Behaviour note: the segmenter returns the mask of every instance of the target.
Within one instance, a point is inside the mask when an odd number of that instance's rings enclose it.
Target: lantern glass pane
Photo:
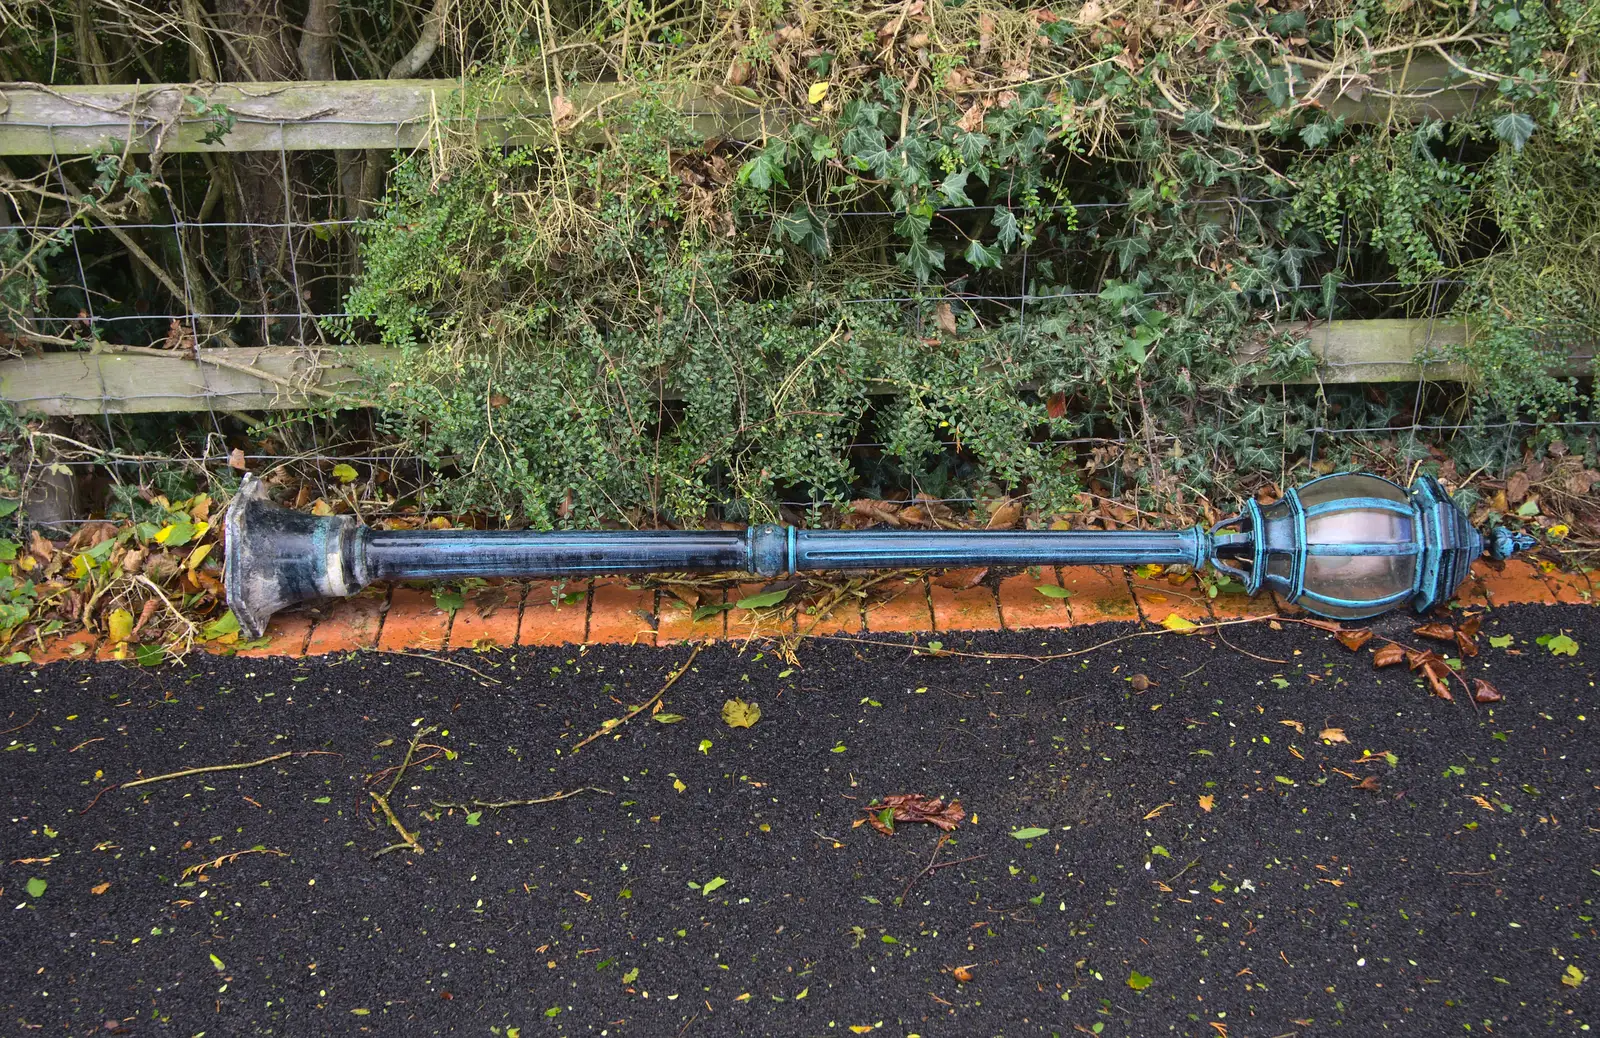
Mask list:
[[[1409,504],[1409,497],[1405,490],[1382,478],[1368,474],[1342,474],[1315,480],[1300,489],[1299,496],[1307,511],[1320,504],[1339,499],[1368,498],[1392,501],[1403,504]]]

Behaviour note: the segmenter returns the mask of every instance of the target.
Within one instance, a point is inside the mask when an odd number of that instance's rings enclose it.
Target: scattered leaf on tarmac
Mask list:
[[[1304,730],[1304,724],[1298,720],[1290,719],[1286,719],[1279,722],[1282,725],[1293,728],[1298,734],[1303,734]]]
[[[732,698],[725,701],[721,714],[723,721],[731,728],[750,728],[761,718],[761,710],[758,704],[754,702],[749,702],[736,698]]]
[[[709,881],[702,886],[701,891],[702,895],[708,895],[725,885],[727,882],[725,878],[718,876]]]
[[[1358,650],[1370,641],[1373,635],[1371,630],[1362,629],[1358,630],[1342,630],[1336,633],[1337,639],[1348,649],[1352,651]]]
[[[1434,622],[1418,626],[1414,631],[1417,636],[1430,639],[1451,642],[1455,641],[1456,631],[1455,627],[1449,624]]]
[[[1561,983],[1565,986],[1575,989],[1585,981],[1586,977],[1585,973],[1577,966],[1573,964],[1569,964],[1561,978]]]
[[[1208,813],[1212,811],[1215,803],[1215,797],[1209,793],[1198,797],[1198,805],[1203,811]]]
[[[210,962],[218,972],[222,972],[227,969],[224,963],[215,953],[209,955]]]
[[[1577,642],[1565,634],[1561,634],[1548,640],[1547,647],[1552,654],[1573,656],[1577,654],[1579,646]]]
[[[1046,828],[1034,827],[1027,827],[1009,833],[1014,838],[1020,840],[1031,840],[1048,834],[1050,830]]]
[[[1447,680],[1450,671],[1448,666],[1443,659],[1436,657],[1425,662],[1423,672],[1434,694],[1440,698],[1449,701],[1454,699],[1448,687]]]
[[[1319,738],[1328,742],[1335,743],[1347,743],[1348,740],[1342,728],[1330,727],[1322,730],[1319,734]]]
[[[1171,631],[1178,632],[1190,632],[1198,629],[1198,625],[1175,613],[1171,613],[1161,622],[1161,626]]]
[[[1171,802],[1167,802],[1159,805],[1144,815],[1142,820],[1149,820],[1158,816],[1166,809],[1175,805]]]
[[[1487,811],[1493,812],[1495,809],[1490,801],[1482,796],[1478,795],[1473,795],[1469,797],[1480,807]]]
[[[713,743],[711,739],[701,739],[698,745],[699,752],[708,755]]]
[[[680,714],[664,712],[653,715],[652,720],[662,724],[673,724],[681,722],[685,720],[685,716]]]
[[[91,893],[97,896],[102,895],[111,888],[111,883],[108,881],[96,885],[91,888]]]
[[[1379,791],[1380,785],[1376,776],[1370,775],[1364,778],[1358,783],[1355,784],[1353,788],[1374,792]]]
[[[48,885],[47,881],[41,878],[33,877],[28,880],[26,884],[26,890],[29,897],[33,899],[37,899],[43,896],[47,889]]]
[[[673,784],[675,791],[681,794],[686,791],[687,787],[680,779],[675,778]]]
[[[1143,692],[1148,690],[1149,688],[1157,686],[1158,683],[1153,681],[1146,675],[1142,673],[1136,673],[1129,678],[1129,683],[1133,690],[1137,692]]]
[[[1501,692],[1492,684],[1483,678],[1475,678],[1473,700],[1478,703],[1500,703],[1503,698]]]
[[[1151,977],[1140,973],[1135,970],[1130,972],[1126,982],[1128,987],[1136,991],[1142,991],[1149,987],[1153,981]]]
[[[920,794],[897,794],[884,797],[861,809],[874,829],[886,835],[893,834],[895,823],[926,822],[945,832],[953,831],[967,815],[959,800],[952,800],[947,804],[941,797],[930,798]]]
[[[961,983],[969,982],[974,979],[974,974],[970,966],[963,965],[954,967],[952,974],[957,981]]]
[[[1491,636],[1489,640],[1492,647],[1497,648],[1508,648],[1514,644],[1514,638],[1511,634],[1503,635]]]
[[[1406,660],[1406,649],[1394,643],[1388,643],[1375,650],[1373,657],[1374,668],[1382,668],[1398,664]]]

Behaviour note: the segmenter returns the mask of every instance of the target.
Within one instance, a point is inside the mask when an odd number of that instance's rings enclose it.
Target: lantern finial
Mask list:
[[[1535,539],[1527,533],[1511,530],[1502,526],[1497,526],[1488,531],[1489,546],[1488,557],[1497,561],[1503,561],[1518,553],[1532,550],[1536,545]]]

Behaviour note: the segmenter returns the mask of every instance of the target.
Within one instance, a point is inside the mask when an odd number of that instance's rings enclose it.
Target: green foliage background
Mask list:
[[[1577,380],[1547,373],[1549,357],[1595,331],[1595,102],[1577,81],[1596,44],[1593,4],[1209,6],[1186,18],[1151,4],[1097,18],[1093,9],[917,4],[862,15],[776,3],[703,11],[714,38],[670,37],[622,72],[640,98],[609,115],[603,136],[568,136],[560,147],[438,150],[403,161],[363,246],[364,271],[349,308],[409,358],[387,387],[391,427],[447,468],[450,503],[547,525],[596,517],[696,522],[720,504],[724,518],[769,518],[782,500],[836,503],[897,488],[955,497],[1025,491],[1044,512],[1067,509],[1089,480],[1135,483],[1153,504],[1184,507],[1304,463],[1313,427],[1383,425],[1408,413],[1412,395],[1253,388],[1253,379],[1309,371],[1305,342],[1282,324],[1316,317],[1456,313],[1475,322],[1465,355],[1481,376],[1474,398],[1429,400],[1451,419],[1575,416],[1589,404]],[[1439,63],[1436,42],[1490,85],[1471,112],[1449,122],[1354,124],[1300,99],[1325,69],[1354,82],[1394,52]],[[733,95],[791,109],[798,117],[752,144],[700,146],[663,92],[673,83],[703,81],[729,68]],[[1483,462],[1509,444],[1487,433],[1449,445],[1467,462]],[[1398,282],[1382,300],[1338,290],[1340,282]],[[479,91],[510,70],[482,64]],[[1255,343],[1254,363],[1235,362],[1241,345]],[[1350,449],[1324,437],[1323,459]]]

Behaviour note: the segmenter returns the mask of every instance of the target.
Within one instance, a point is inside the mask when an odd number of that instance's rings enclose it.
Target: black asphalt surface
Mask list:
[[[1600,891],[1599,611],[1574,607],[1506,609],[1489,615],[1464,675],[1490,678],[1506,697],[1494,707],[1434,698],[1404,666],[1382,670],[1311,627],[1233,626],[1226,636],[1141,635],[1053,661],[916,654],[889,644],[812,640],[787,660],[770,645],[707,647],[663,699],[671,724],[641,716],[573,754],[578,741],[655,693],[689,649],[575,648],[432,659],[370,654],[299,661],[192,657],[185,668],[70,663],[0,670],[0,791],[4,798],[0,1027],[11,1034],[797,1036],[1181,1035],[1238,1038],[1331,1034],[1575,1034],[1600,1024],[1600,963],[1595,918]],[[902,792],[958,798],[969,816],[943,846],[931,825],[903,823],[891,837],[854,824],[873,798]],[[1140,630],[1114,624],[1062,632],[942,638],[946,650],[1038,656],[1077,651]],[[376,804],[416,732],[433,724],[390,800],[423,849],[380,852],[400,839]],[[107,790],[106,786],[178,770],[284,755],[263,765]],[[752,729],[730,729],[719,715],[728,697],[757,701],[763,714]],[[500,810],[437,804],[538,799],[587,786],[603,791]],[[1556,656],[1536,639],[1566,632],[1577,654]],[[1411,642],[1412,620],[1393,618],[1378,628]]]

